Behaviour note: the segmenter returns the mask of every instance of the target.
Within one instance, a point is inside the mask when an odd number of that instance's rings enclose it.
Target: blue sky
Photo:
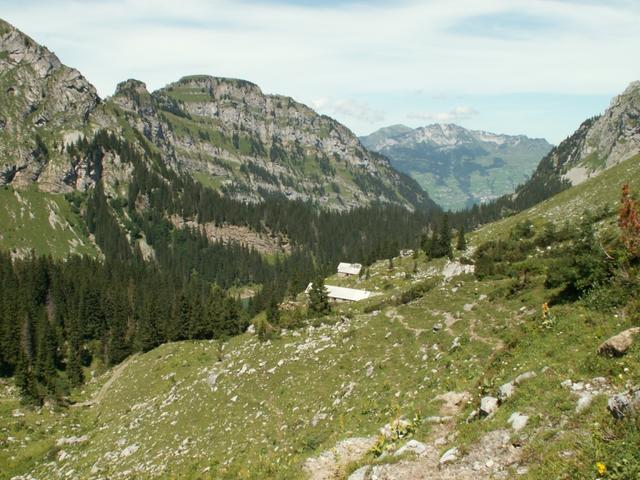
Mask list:
[[[640,79],[640,27],[640,2],[633,0],[376,0],[179,0],[4,0],[1,16],[56,52],[63,62],[80,70],[104,96],[112,94],[118,81],[137,77],[154,90],[187,74],[202,73],[248,79],[258,84],[267,93],[286,94],[336,118],[361,135],[390,124],[401,123],[414,127],[436,122],[450,122],[477,129],[546,138],[555,144],[574,131],[583,119],[602,112],[615,94],[621,93],[629,82]]]

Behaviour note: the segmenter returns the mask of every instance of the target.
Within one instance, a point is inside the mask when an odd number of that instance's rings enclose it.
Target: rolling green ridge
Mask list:
[[[326,284],[368,289],[378,294],[364,302],[337,304],[329,317],[306,319],[290,308],[282,308],[282,331],[265,341],[249,333],[224,341],[190,341],[168,344],[127,361],[101,375],[96,364],[85,371],[92,380],[72,397],[75,402],[93,401],[92,406],[30,410],[20,407],[15,391],[6,382],[1,403],[1,429],[8,438],[0,462],[9,467],[3,478],[28,473],[35,477],[61,478],[67,475],[150,478],[306,478],[305,464],[323,452],[339,452],[341,440],[366,438],[373,447],[342,463],[317,463],[335,478],[344,478],[365,464],[405,479],[409,470],[440,479],[458,472],[457,478],[488,478],[497,473],[525,479],[595,478],[597,461],[604,464],[611,479],[636,478],[638,425],[634,417],[615,421],[606,410],[606,397],[640,381],[640,345],[636,342],[624,357],[609,358],[595,354],[599,343],[612,335],[639,323],[638,311],[630,304],[600,306],[591,299],[558,301],[563,289],[546,285],[545,275],[562,256],[568,240],[552,240],[549,249],[536,250],[526,239],[512,241],[512,248],[527,248],[518,261],[502,263],[507,273],[482,278],[464,272],[463,265],[443,259],[429,260],[422,255],[376,262],[360,277],[327,277]],[[615,202],[624,181],[637,188],[638,158],[634,158],[513,218],[485,226],[470,236],[471,247],[458,261],[489,240],[512,238],[519,224],[531,218],[535,241],[543,234],[546,221],[578,227],[587,217],[585,211],[595,214],[600,239],[617,232]],[[490,418],[466,422],[482,396],[496,393],[498,387],[529,371],[536,375],[521,383]],[[474,468],[470,459],[493,434],[507,435],[513,459],[507,460],[499,447],[487,453],[495,466]],[[410,438],[435,448],[428,456],[392,455]],[[383,440],[380,428],[401,418],[407,419],[406,433]],[[450,392],[466,393],[467,400],[449,412],[436,396]],[[577,410],[581,389],[566,386],[566,380],[589,389],[599,386],[586,408]],[[452,447],[459,448],[459,460],[437,468],[437,458]],[[523,429],[514,431],[508,421],[515,411],[529,418]],[[542,303],[551,301],[550,317],[543,317]],[[523,284],[520,271],[524,264],[530,273]],[[87,435],[77,442],[61,440]]]

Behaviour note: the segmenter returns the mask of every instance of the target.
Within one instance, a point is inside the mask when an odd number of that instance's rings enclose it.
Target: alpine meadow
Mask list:
[[[156,3],[149,0],[8,2],[0,22],[0,480],[94,479],[523,480],[573,479],[640,480],[640,71],[628,57],[640,47],[640,9],[633,4],[595,0],[580,7],[561,0],[498,1],[493,4],[401,1],[195,0]],[[60,59],[72,59],[95,83]]]

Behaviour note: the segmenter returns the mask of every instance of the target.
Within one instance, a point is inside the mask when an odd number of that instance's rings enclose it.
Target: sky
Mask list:
[[[64,63],[81,71],[96,87],[102,97],[111,95],[119,81],[134,77],[145,82],[152,91],[185,75],[202,74],[247,79],[259,85],[265,93],[288,95],[345,124],[360,136],[385,126],[399,123],[414,127],[435,123],[456,123],[465,127],[509,134],[524,134],[558,143],[577,128],[582,121],[605,110],[614,95],[621,93],[631,81],[640,80],[640,0],[178,0],[0,0],[2,17],[56,53]]]

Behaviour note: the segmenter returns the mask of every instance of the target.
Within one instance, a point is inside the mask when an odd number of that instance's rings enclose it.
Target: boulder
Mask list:
[[[498,399],[490,396],[486,396],[481,399],[480,410],[480,415],[485,417],[491,415],[497,410],[498,406]]]
[[[459,448],[458,450],[457,446],[446,451],[441,457],[438,464],[442,465],[453,462],[458,459],[459,452]]]
[[[600,355],[611,356],[622,356],[627,353],[627,352],[632,345],[635,337],[640,333],[640,327],[632,327],[606,340],[599,346],[597,351]]]
[[[624,392],[611,396],[608,400],[607,408],[612,415],[617,419],[622,419],[626,416],[631,413],[640,411],[640,385],[638,385]]]
[[[348,480],[366,480],[370,467],[369,465],[364,465],[366,466],[361,467],[352,473],[348,478]]]
[[[419,456],[425,453],[428,447],[425,444],[414,439],[412,439],[394,453],[395,457],[409,452]]]
[[[519,375],[515,378],[514,383],[515,385],[519,385],[523,383],[525,381],[536,377],[538,375],[533,371],[528,371],[530,372],[526,372]]]
[[[507,421],[512,426],[513,430],[518,431],[525,427],[528,421],[529,417],[518,412],[514,412]]]
[[[500,402],[504,402],[504,401],[512,396],[515,392],[515,388],[513,383],[511,382],[507,382],[509,383],[504,384],[499,387],[498,396]]]
[[[580,396],[580,397],[577,403],[576,409],[576,413],[580,413],[586,410],[591,404],[593,400],[593,395],[589,392],[583,392]]]

